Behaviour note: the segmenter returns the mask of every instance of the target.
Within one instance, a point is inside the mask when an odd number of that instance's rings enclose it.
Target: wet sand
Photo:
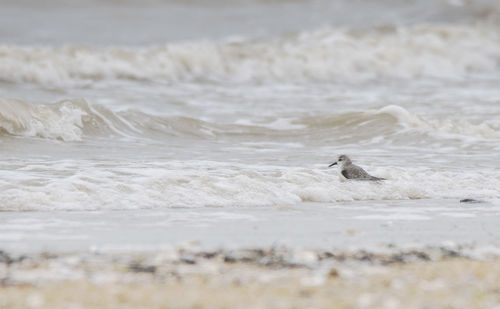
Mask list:
[[[25,255],[16,255],[5,252],[0,253],[0,308],[236,308],[336,308],[496,308],[500,302],[500,255],[492,253],[473,258],[468,252],[473,248],[453,247],[428,247],[417,249],[404,249],[392,247],[386,247],[377,252],[357,251],[294,250],[285,248],[251,249],[204,251],[182,248],[168,251],[124,253],[116,252],[79,252],[60,254],[45,253]]]
[[[333,204],[303,203],[292,206],[274,207],[200,208],[152,209],[107,211],[4,212],[0,218],[0,248],[9,252],[56,251],[79,251],[91,248],[106,249],[147,250],[172,249],[189,240],[197,240],[208,250],[222,248],[266,248],[277,245],[298,248],[370,248],[386,244],[398,245],[417,244],[438,246],[446,242],[465,244],[470,243],[483,245],[500,243],[499,205],[491,203],[477,204],[465,204],[452,200],[357,201]]]

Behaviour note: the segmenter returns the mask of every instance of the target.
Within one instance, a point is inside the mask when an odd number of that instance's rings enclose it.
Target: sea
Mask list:
[[[211,247],[293,246],[306,247],[339,247],[413,243],[423,245],[446,243],[500,245],[500,1],[493,0],[125,0],[1,0],[0,5],[0,249],[18,250],[159,249],[192,242]],[[382,182],[342,181],[337,169],[327,167],[344,153],[370,174],[388,179]],[[474,203],[459,202],[471,198]]]

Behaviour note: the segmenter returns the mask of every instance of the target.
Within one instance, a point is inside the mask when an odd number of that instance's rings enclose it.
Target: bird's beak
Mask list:
[[[331,167],[338,164],[336,163],[338,162],[335,162],[329,165],[329,167]]]

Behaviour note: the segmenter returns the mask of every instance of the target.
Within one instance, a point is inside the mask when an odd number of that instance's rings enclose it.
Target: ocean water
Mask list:
[[[162,246],[194,238],[217,244],[239,245],[238,235],[252,235],[252,229],[262,227],[264,231],[241,243],[255,245],[283,240],[287,230],[271,229],[273,217],[284,221],[290,233],[304,219],[305,236],[326,237],[324,242],[312,241],[311,245],[344,245],[343,241],[329,241],[322,226],[348,211],[349,228],[363,230],[363,226],[380,226],[376,237],[358,243],[393,241],[401,229],[386,229],[387,223],[417,226],[426,220],[439,237],[423,237],[428,233],[416,228],[396,241],[445,241],[500,242],[500,4],[496,1],[435,0],[409,1],[382,0],[240,1],[44,1],[3,1],[0,5],[0,222],[3,228],[0,244],[10,248],[23,247],[53,248],[59,232],[71,236],[72,247],[113,244],[140,248],[140,243]],[[337,170],[326,168],[339,154],[346,154],[371,174],[388,179],[382,183],[340,181]],[[461,233],[439,233],[454,225],[469,226],[466,237]],[[188,229],[208,217],[214,229]],[[128,216],[129,239],[115,223]],[[473,208],[458,202],[467,197],[485,202]],[[232,238],[231,231],[241,223],[241,228]],[[156,228],[144,229],[152,219]],[[170,230],[169,237],[157,237]],[[303,237],[297,244],[308,245]]]

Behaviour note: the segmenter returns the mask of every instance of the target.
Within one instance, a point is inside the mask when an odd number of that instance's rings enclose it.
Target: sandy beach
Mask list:
[[[81,252],[61,255],[44,253],[40,254],[11,256],[3,251],[0,256],[0,308],[235,308],[298,308],[497,308],[500,301],[500,257],[496,254],[485,254],[480,258],[472,258],[464,247],[430,247],[418,249],[402,249],[386,247],[385,252],[294,250],[285,248],[205,251],[190,250],[182,248],[173,251],[124,253]]]

